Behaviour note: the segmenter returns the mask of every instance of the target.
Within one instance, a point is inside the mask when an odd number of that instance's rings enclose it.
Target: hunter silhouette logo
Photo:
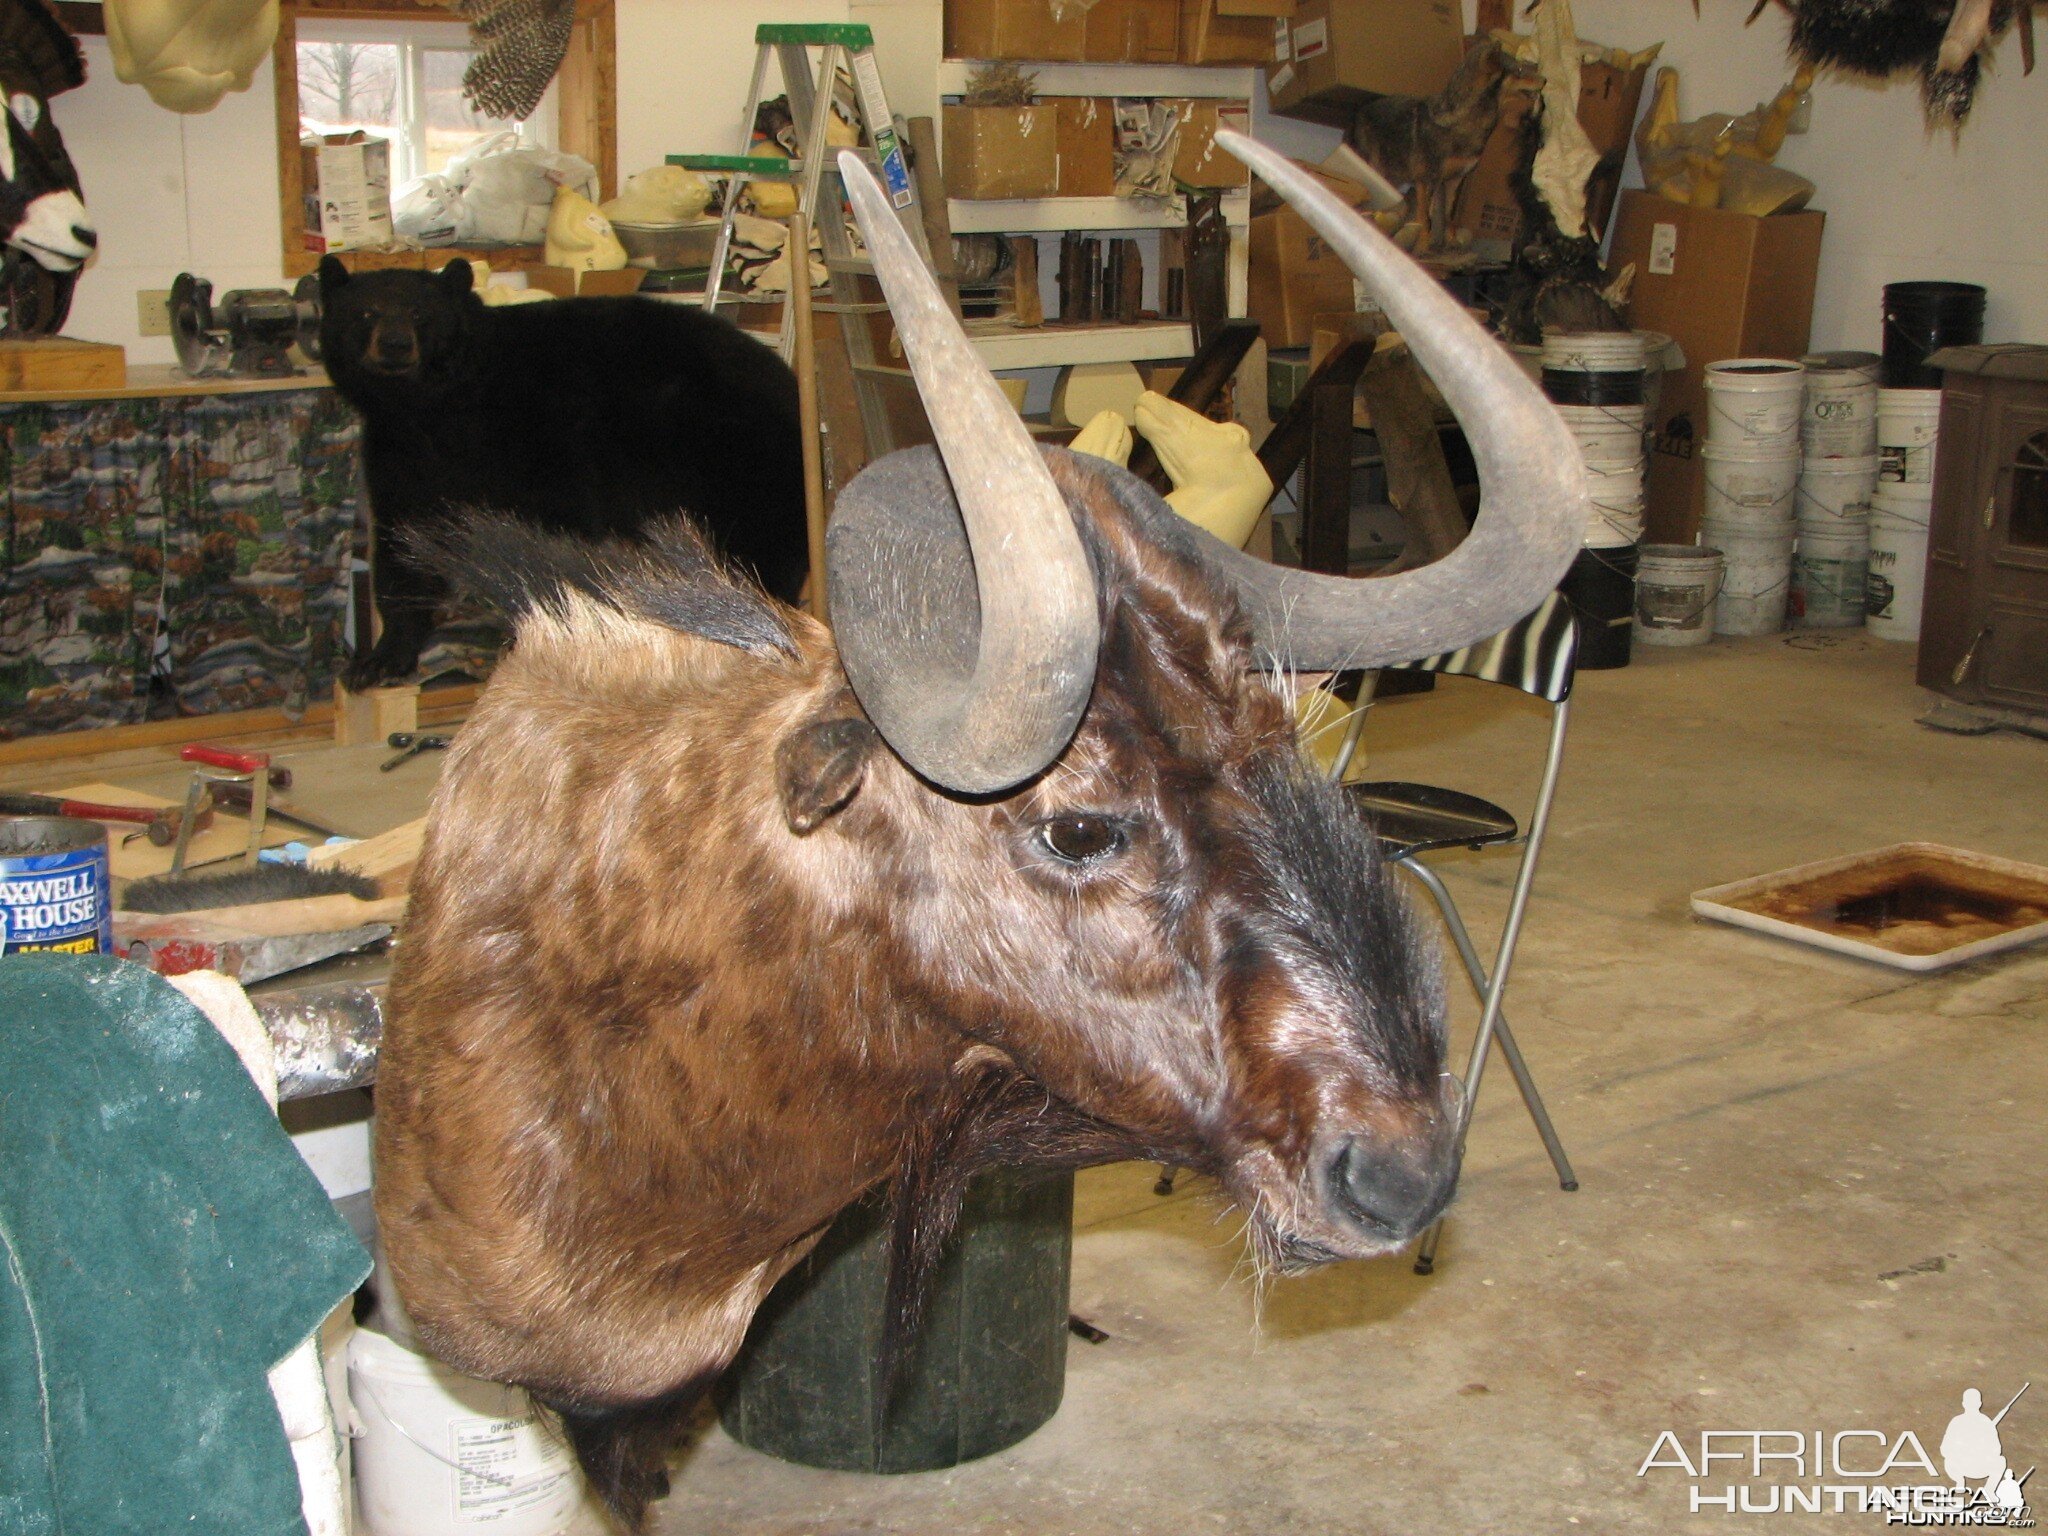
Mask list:
[[[1674,1471],[1689,1479],[1688,1508],[1693,1514],[1862,1513],[1883,1515],[1887,1526],[2032,1528],[2036,1524],[2026,1493],[2035,1469],[2016,1470],[2005,1430],[2007,1418],[2031,1387],[2026,1382],[1996,1414],[1986,1414],[1980,1390],[1967,1387],[1938,1442],[1938,1459],[1912,1429],[1780,1430],[1706,1429],[1689,1442],[1671,1429],[1661,1432],[1637,1471],[1638,1478]]]

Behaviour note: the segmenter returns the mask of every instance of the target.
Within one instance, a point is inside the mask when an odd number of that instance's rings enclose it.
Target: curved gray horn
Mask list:
[[[1579,547],[1588,504],[1579,448],[1553,407],[1500,344],[1481,330],[1444,289],[1367,222],[1278,153],[1241,134],[1223,130],[1216,140],[1250,166],[1304,216],[1374,293],[1463,426],[1479,470],[1483,505],[1469,535],[1451,554],[1428,566],[1382,579],[1352,580],[1275,567],[1232,550],[1226,559],[1209,558],[1239,589],[1260,642],[1278,658],[1306,671],[1363,668],[1432,656],[1487,638],[1529,613],[1556,586]]]
[[[863,709],[894,751],[926,778],[958,791],[985,794],[1009,788],[1045,768],[1071,738],[1092,689],[1100,637],[1093,572],[1071,515],[1029,434],[970,345],[873,175],[852,152],[841,152],[839,168],[944,461],[951,497],[905,473],[894,454],[863,471],[839,498],[826,542],[832,618],[842,663]],[[960,547],[963,522],[972,563]]]

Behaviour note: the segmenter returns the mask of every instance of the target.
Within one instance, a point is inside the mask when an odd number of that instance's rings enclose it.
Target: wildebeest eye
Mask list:
[[[11,95],[8,103],[10,112],[24,129],[33,130],[39,121],[42,108],[37,98],[25,92],[18,92]]]
[[[1110,857],[1122,851],[1128,845],[1128,835],[1123,826],[1112,818],[1087,814],[1076,814],[1052,818],[1038,825],[1037,837],[1042,846],[1057,859],[1070,864],[1086,864]]]

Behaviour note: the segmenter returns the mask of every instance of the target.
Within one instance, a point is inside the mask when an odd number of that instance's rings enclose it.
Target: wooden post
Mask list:
[[[801,212],[788,219],[791,284],[788,298],[793,307],[794,363],[798,383],[809,566],[808,607],[821,622],[830,622],[825,582],[825,533],[827,513],[825,502],[819,420],[813,315],[809,268],[809,222]],[[864,316],[842,316],[842,323],[864,323]]]

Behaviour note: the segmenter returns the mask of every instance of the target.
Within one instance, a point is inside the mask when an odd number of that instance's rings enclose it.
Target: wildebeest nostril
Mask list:
[[[1404,1240],[1428,1225],[1447,1205],[1456,1181],[1456,1165],[1432,1150],[1417,1155],[1404,1149],[1377,1149],[1356,1137],[1345,1142],[1330,1168],[1330,1187],[1334,1200],[1347,1217],[1390,1238]]]
[[[72,225],[71,230],[72,237],[82,246],[89,250],[96,249],[98,241],[96,231],[88,226]]]

